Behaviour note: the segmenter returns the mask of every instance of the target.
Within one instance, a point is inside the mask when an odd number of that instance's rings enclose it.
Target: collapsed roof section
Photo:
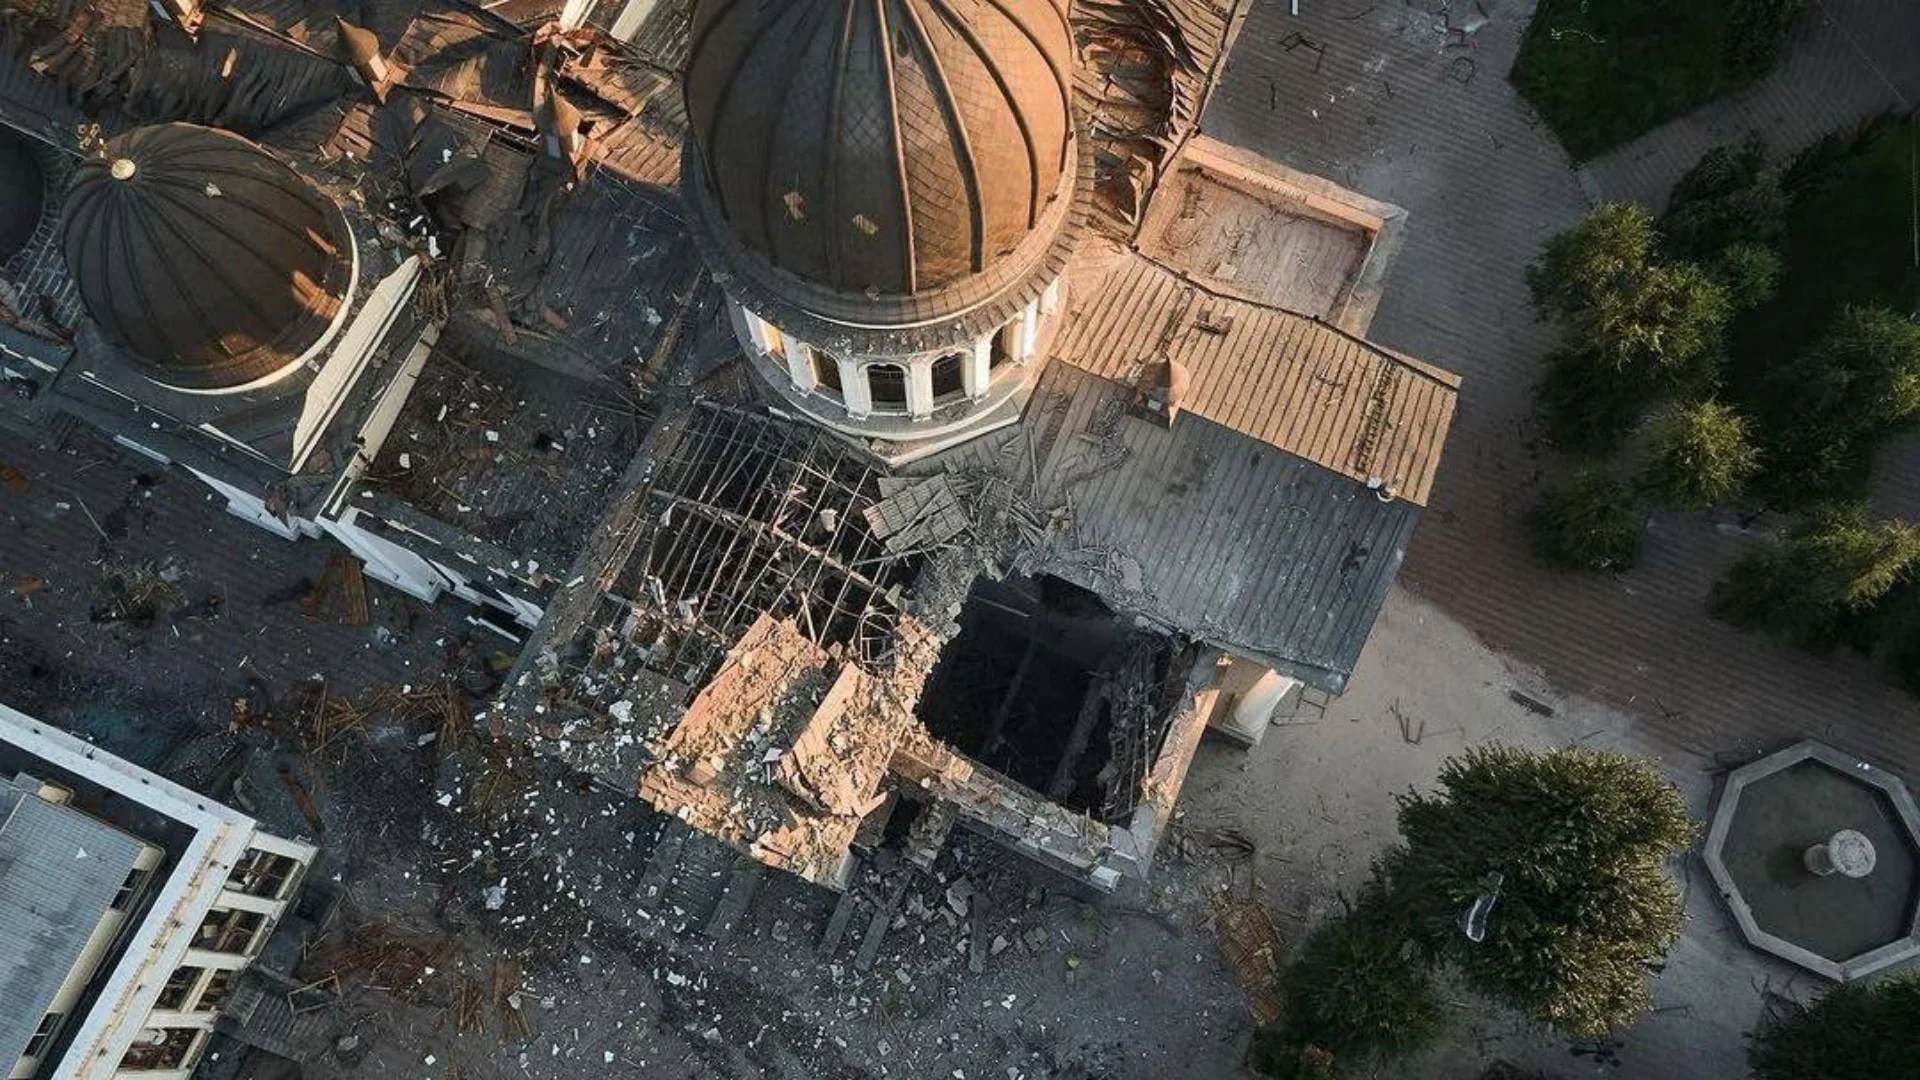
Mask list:
[[[966,822],[1084,881],[1110,888],[1150,842],[1136,838],[1136,818],[1155,830],[1183,772],[1161,764],[1185,759],[1205,722],[1194,673],[1206,667],[1189,652],[1165,675],[1137,649],[1069,676],[1081,684],[1042,700],[1034,687],[1053,676],[1036,668],[1024,691],[1016,677],[1005,688],[1004,716],[1020,700],[1066,701],[1070,723],[1048,712],[1017,737],[1077,747],[1025,765],[983,746],[1022,775],[990,767],[928,728],[927,681],[954,656],[961,604],[953,590],[1006,556],[1000,538],[1020,531],[980,520],[982,485],[954,473],[919,479],[886,477],[823,432],[703,401],[667,415],[641,460],[647,479],[609,524],[570,601],[552,608],[548,642],[525,656],[502,704],[505,721],[536,745],[775,866],[828,886],[842,886],[853,846],[893,793],[944,809],[929,821]],[[1033,644],[1062,626],[1033,620]],[[1061,801],[1084,784],[1086,799]]]
[[[913,709],[938,646],[931,634],[910,617],[898,626],[898,649],[883,676],[849,660],[837,660],[813,643],[793,620],[762,614],[741,636],[712,680],[702,689],[677,723],[652,745],[654,761],[639,774],[637,793],[657,808],[746,851],[764,863],[818,883],[844,887],[850,877],[852,844],[867,818],[887,800],[883,785],[896,749],[916,726]]]
[[[1129,237],[1137,227],[1172,155],[1197,128],[1216,72],[1230,50],[1245,17],[1248,0],[1078,0],[1072,13],[1082,61],[1077,80],[1078,107],[1088,119],[1088,135],[1097,150],[1097,217],[1114,237]]]

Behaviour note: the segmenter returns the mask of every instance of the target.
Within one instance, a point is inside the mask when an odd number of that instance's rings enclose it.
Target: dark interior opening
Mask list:
[[[4,262],[25,247],[39,224],[43,206],[44,180],[39,161],[32,146],[25,137],[0,126],[0,262]]]
[[[876,364],[866,368],[873,404],[877,407],[895,410],[905,409],[907,402],[906,370],[900,366],[889,364]]]
[[[957,397],[964,392],[963,373],[963,357],[959,354],[951,354],[941,357],[933,363],[931,371],[933,393],[936,401]]]
[[[918,715],[932,733],[950,745],[1054,801],[1109,822],[1125,819],[1137,802],[1140,779],[1156,757],[1178,690],[1175,642],[1116,615],[1091,592],[1045,575],[1032,579],[978,580],[960,614],[961,633],[944,649],[919,703]]]
[[[837,395],[841,393],[843,389],[838,361],[829,353],[813,348],[810,352],[816,382],[821,388]]]
[[[997,370],[1012,359],[1014,344],[1021,328],[1021,321],[1016,321],[1004,327],[994,335],[990,352],[989,370]]]

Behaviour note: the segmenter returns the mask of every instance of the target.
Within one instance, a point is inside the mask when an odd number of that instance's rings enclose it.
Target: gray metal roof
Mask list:
[[[25,1047],[143,849],[141,841],[78,810],[49,803],[14,783],[0,783],[0,1064],[10,1069]]]
[[[1025,421],[1040,450],[1040,493],[1045,505],[1071,505],[1071,526],[1036,552],[1031,569],[1054,574],[1202,640],[1259,659],[1313,686],[1339,693],[1352,672],[1401,563],[1421,510],[1406,501],[1382,502],[1362,484],[1192,413],[1181,413],[1171,430],[1127,413],[1130,388],[1056,362],[1039,384]]]

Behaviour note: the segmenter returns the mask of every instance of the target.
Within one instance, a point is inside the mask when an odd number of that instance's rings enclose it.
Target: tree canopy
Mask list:
[[[1812,346],[1771,374],[1766,492],[1774,504],[1788,509],[1856,493],[1876,442],[1890,431],[1920,413],[1920,328],[1889,308],[1847,306]]]
[[[1893,1077],[1912,1076],[1920,1064],[1920,974],[1907,974],[1869,983],[1847,983],[1834,987],[1810,1007],[1772,1016],[1755,1031],[1749,1051],[1749,1063],[1757,1080],[1886,1080]]]
[[[1570,570],[1623,570],[1631,567],[1639,555],[1643,524],[1628,490],[1598,471],[1582,471],[1548,489],[1530,515],[1536,553],[1553,565]]]
[[[1716,381],[1735,296],[1719,277],[1691,261],[1662,261],[1658,231],[1644,209],[1609,203],[1548,242],[1526,276],[1536,310],[1559,325],[1560,341],[1539,396],[1556,443],[1590,449],[1602,448],[1630,426],[1641,406],[1671,393],[1703,393]],[[1729,266],[1729,280],[1745,291],[1765,284],[1765,267]]]
[[[1879,602],[1920,567],[1920,531],[1901,521],[1875,521],[1864,504],[1848,504],[1815,512],[1798,521],[1778,548],[1758,550],[1743,558],[1714,589],[1713,613],[1736,625],[1776,632],[1804,646],[1822,648],[1846,641],[1865,648],[1872,640],[1872,617]]]
[[[1759,457],[1750,440],[1746,420],[1730,407],[1714,400],[1702,400],[1673,408],[1653,418],[1648,431],[1648,458],[1640,478],[1639,488],[1657,503],[1675,509],[1705,509],[1737,498],[1759,467]]]
[[[1471,750],[1444,763],[1437,793],[1401,796],[1399,820],[1404,842],[1388,854],[1381,866],[1414,938],[1434,955],[1454,962],[1469,985],[1571,1035],[1594,1036],[1634,1019],[1650,1005],[1649,973],[1679,936],[1682,902],[1665,863],[1688,846],[1694,830],[1679,792],[1645,760],[1582,749],[1538,753],[1496,745]],[[1464,910],[1500,881],[1483,942],[1471,942],[1458,925]]]

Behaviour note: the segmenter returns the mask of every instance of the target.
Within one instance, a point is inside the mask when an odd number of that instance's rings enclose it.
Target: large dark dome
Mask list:
[[[228,132],[184,123],[137,129],[109,141],[100,156],[83,163],[71,181],[64,213],[64,243],[67,263],[89,313],[106,339],[124,350],[157,382],[183,390],[216,391],[242,387],[283,371],[328,334],[352,289],[352,236],[337,206],[284,163],[252,142]]]
[[[38,161],[26,138],[4,127],[0,127],[0,262],[4,262],[24,247],[32,237],[41,218],[44,196],[44,177]]]
[[[989,291],[1031,269],[1065,221],[1078,173],[1071,111],[1073,46],[1062,0],[699,0],[695,10],[685,89],[693,145],[686,178],[697,223],[796,281],[833,293],[917,299],[916,312],[938,315],[935,294]]]

